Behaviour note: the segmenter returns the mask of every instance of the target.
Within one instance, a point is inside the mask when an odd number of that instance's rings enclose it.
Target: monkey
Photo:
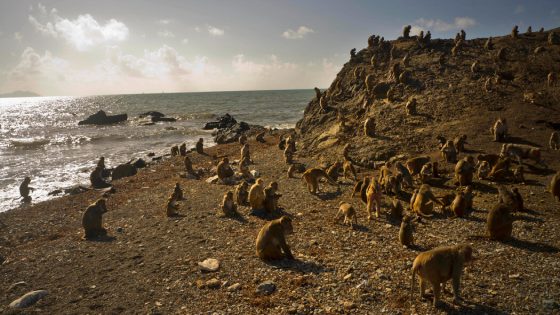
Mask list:
[[[518,32],[518,27],[519,26],[515,25],[512,30],[511,32],[511,36],[513,39],[517,39],[518,38],[519,30]]]
[[[441,288],[441,284],[445,284],[447,281],[452,280],[453,291],[454,295],[454,301],[458,303],[461,299],[460,294],[460,282],[463,269],[465,264],[473,260],[471,245],[456,245],[454,246],[442,246],[419,254],[415,259],[412,266],[411,297],[412,299],[415,281],[415,276],[418,275],[420,279],[420,294],[423,298],[426,287],[426,281],[432,285],[434,294],[433,301],[433,307],[437,306],[440,298]]]
[[[437,135],[439,136],[436,136],[436,140],[438,141],[438,146],[441,151],[441,149],[447,142],[447,139],[441,135]]]
[[[411,36],[409,36],[411,29],[411,25],[407,25],[403,27],[403,38],[405,39],[407,39]]]
[[[281,218],[267,222],[261,229],[256,240],[256,256],[263,260],[280,260],[285,258],[293,260],[294,258],[286,241],[286,234],[293,234],[292,220],[286,216],[282,216]]]
[[[490,239],[499,241],[503,241],[507,240],[511,238],[513,225],[513,219],[511,215],[511,206],[504,203],[498,203],[492,208],[488,214],[486,228],[487,226],[487,232]]]
[[[460,191],[461,192],[457,192],[455,197],[452,203],[450,208],[456,218],[457,217],[462,218],[466,214],[467,204],[467,200],[466,200],[464,192]]]
[[[291,136],[289,136],[286,141],[286,144],[290,151],[292,151],[292,153],[295,153],[296,151],[296,143],[295,139]]]
[[[247,143],[243,145],[241,149],[241,158],[246,158],[250,160],[250,148],[248,143]]]
[[[464,145],[468,142],[466,142],[467,138],[467,135],[463,134],[463,135],[456,137],[453,141],[455,147],[457,151],[457,153],[460,153],[465,151]]]
[[[528,26],[526,33],[526,34],[530,35],[532,32],[532,27],[530,26]]]
[[[422,166],[430,161],[432,159],[428,156],[419,156],[421,157],[417,157],[409,159],[405,162],[406,167],[408,170],[411,176],[413,176],[420,173]]]
[[[278,183],[276,182],[271,182],[264,190],[264,197],[265,195],[264,204],[264,208],[269,214],[275,211],[278,207],[278,200],[282,195],[276,193],[278,189]]]
[[[544,33],[544,27],[542,27],[539,29],[539,33]]]
[[[375,121],[373,117],[368,117],[364,122],[364,133],[366,137],[374,137],[375,135]]]
[[[560,201],[560,172],[559,170],[552,178],[550,184],[549,190],[553,196],[555,200]]]
[[[199,178],[199,176],[197,172],[193,169],[192,162],[188,156],[185,156],[184,161],[185,171],[186,169],[187,174],[189,174],[193,176],[197,179]]]
[[[179,200],[184,200],[184,197],[183,192],[181,188],[179,183],[177,182],[175,185],[174,190],[172,194],[172,197],[176,200],[181,201]]]
[[[355,181],[357,181],[357,176],[356,171],[351,161],[347,160],[346,159],[343,163],[343,172],[344,178],[348,178],[348,176],[352,175],[352,179]]]
[[[238,142],[239,140],[239,144],[244,145],[247,143],[247,139],[248,140],[246,135],[244,134],[243,134],[239,137]]]
[[[549,146],[551,150],[559,150],[560,148],[560,133],[556,131],[553,131],[549,139]]]
[[[547,50],[546,49],[546,48],[542,46],[539,46],[535,48],[533,52],[536,56],[537,55]]]
[[[224,216],[232,216],[236,214],[237,212],[237,206],[234,202],[233,196],[233,192],[229,191],[224,195],[221,206],[221,208]]]
[[[480,179],[487,179],[490,172],[490,166],[488,162],[486,161],[479,162],[478,165],[477,174],[477,178]]]
[[[351,159],[349,155],[350,149],[351,151],[351,147],[350,143],[347,143],[343,148],[343,156],[345,160],[350,161],[351,161]]]
[[[177,200],[173,194],[168,198],[168,199],[165,205],[165,213],[167,217],[172,217],[177,215],[176,210],[178,209]]]
[[[171,147],[171,156],[178,156],[179,154],[179,147],[176,145],[175,145]]]
[[[541,157],[541,153],[540,149],[525,145],[515,144],[507,143],[509,144],[503,144],[501,149],[500,156],[503,157],[515,157],[520,166],[522,159],[526,158],[534,161],[542,166],[546,167],[546,164],[542,161]]]
[[[425,184],[426,183],[430,181],[432,177],[432,163],[429,162],[424,165],[423,166],[420,172],[419,176],[421,183]]]
[[[434,161],[432,164],[432,177],[435,178],[439,178],[440,176],[439,177],[439,172],[438,168],[439,164],[437,161]]]
[[[402,220],[404,213],[404,209],[401,202],[395,197],[393,197],[392,202],[390,206],[390,215],[393,220]]]
[[[320,108],[323,113],[327,112],[329,108],[327,102],[326,96],[322,96],[319,101]]]
[[[265,201],[264,189],[263,184],[264,184],[263,180],[261,178],[257,179],[255,184],[252,185],[249,191],[248,197],[249,199],[249,203],[252,210],[256,210],[263,209],[264,207],[264,199]]]
[[[371,221],[372,216],[372,212],[375,207],[375,214],[378,218],[381,206],[381,202],[382,196],[381,187],[378,181],[377,181],[372,177],[368,186],[366,193],[366,197],[367,201],[366,208],[368,215],[368,222]]]
[[[507,120],[503,118],[499,118],[494,124],[492,128],[490,130],[492,134],[494,137],[494,142],[501,142],[505,141],[507,136],[508,131]]]
[[[484,45],[484,49],[488,50],[492,50],[493,48],[493,46],[492,37],[489,37],[486,41]]]
[[[402,179],[402,175],[400,174],[396,174],[398,175],[390,175],[384,178],[383,182],[380,182],[380,183],[384,189],[385,194],[390,194],[399,195],[401,192]]]
[[[101,156],[96,166],[101,168],[101,177],[106,177],[110,176],[110,174],[111,170],[107,169],[105,163],[105,158],[102,156]]]
[[[456,195],[455,193],[447,193],[449,194],[444,194],[446,195],[435,197],[441,201],[442,205],[441,210],[442,208],[442,212],[445,212],[447,208],[447,207],[451,206],[451,205],[455,199]]]
[[[478,72],[479,68],[479,63],[477,59],[475,62],[473,62],[470,68],[472,74],[474,74]]]
[[[20,195],[23,199],[24,202],[30,202],[31,200],[31,196],[29,195],[30,191],[34,191],[35,189],[32,187],[30,187],[28,186],[31,180],[30,177],[25,177],[22,183],[20,184],[19,189]]]
[[[238,205],[246,205],[248,202],[248,194],[249,196],[248,189],[248,184],[246,181],[242,181],[239,185],[237,185],[235,192],[236,201]]]
[[[433,211],[433,202],[437,203],[443,206],[443,203],[436,199],[431,190],[431,187],[427,184],[422,184],[411,200],[412,202],[412,211],[418,215],[424,217],[429,217],[433,215],[429,213]]]
[[[399,240],[400,244],[404,246],[409,247],[414,245],[414,239],[413,234],[414,230],[414,226],[412,222],[412,217],[407,215],[403,217],[400,228],[399,233]]]
[[[507,205],[512,211],[516,210],[515,207],[516,203],[515,198],[513,192],[509,190],[503,185],[499,185],[497,186],[498,190],[498,202]]]
[[[264,138],[266,131],[264,131],[260,132],[260,133],[256,135],[256,141],[263,143],[267,143],[266,142]]]
[[[513,195],[514,206],[514,210],[517,211],[524,211],[524,202],[522,197],[517,187],[515,187],[511,189],[512,197]]]
[[[84,230],[84,235],[85,239],[92,239],[98,237],[107,235],[107,230],[103,227],[102,220],[102,215],[108,211],[106,205],[105,199],[98,199],[96,202],[88,206],[85,211],[82,217],[82,226]]]
[[[446,60],[445,58],[445,54],[440,54],[442,55],[439,55],[438,59],[438,63],[440,67],[444,67],[445,65]],[[452,48],[452,52],[453,54],[453,50]]]
[[[416,98],[411,98],[406,104],[406,113],[408,116],[412,116],[417,114],[417,102]]]
[[[187,151],[186,148],[186,143],[182,143],[179,148],[179,155],[182,156],[186,156]]]
[[[375,76],[374,74],[370,74],[366,76],[365,83],[367,92],[370,93],[372,92],[376,83],[375,80]],[[373,61],[373,56],[372,59]]]
[[[355,197],[358,194],[360,194],[360,198],[364,187],[365,187],[366,190],[369,183],[369,177],[366,176],[361,180],[355,183],[351,197]],[[362,199],[364,199],[363,197]]]
[[[293,152],[288,145],[284,151],[284,159],[286,164],[292,164],[293,162]]]
[[[108,183],[102,178],[102,174],[103,170],[101,167],[96,167],[92,172],[90,175],[90,181],[93,188],[98,189],[107,188],[112,186],[112,185]]]
[[[456,183],[461,186],[467,186],[472,184],[473,175],[474,169],[474,158],[471,156],[466,156],[458,162],[455,166],[455,177]]]
[[[406,53],[402,60],[403,66],[408,67],[410,62],[410,57],[408,53]]]
[[[397,173],[401,175],[402,179],[402,183],[406,185],[409,189],[413,187],[413,179],[408,169],[399,161],[398,160],[395,164],[395,169]]]
[[[492,91],[492,82],[491,78],[487,78],[486,82],[485,80],[484,88],[485,92],[487,92],[488,93]]]
[[[555,84],[557,80],[557,77],[555,72],[549,72],[549,74],[547,76],[547,81],[548,87],[553,87]]]
[[[472,185],[468,185],[463,191],[465,200],[466,200],[466,210],[471,211],[473,208],[473,200],[474,198],[473,189]]]
[[[315,87],[314,89],[316,96],[316,98],[318,101],[321,97],[321,92],[319,88]]]
[[[221,181],[225,183],[230,182],[230,178],[234,175],[234,171],[233,170],[229,164],[229,159],[225,156],[217,166],[217,173],[218,177]]]
[[[506,49],[507,48],[503,47],[499,49],[496,55],[496,59],[499,60],[505,61],[506,59]]]
[[[461,36],[460,34],[460,38],[464,41],[466,40],[466,33],[462,28],[460,31]]]
[[[342,167],[342,163],[338,161],[335,162],[335,163],[328,168],[326,172],[329,177],[335,181],[339,180],[338,179],[340,168]]]
[[[452,56],[454,56],[454,57],[458,55],[459,49],[460,46],[455,45],[452,49],[451,52]]]
[[[503,158],[500,158],[492,168],[489,174],[488,173],[488,178],[494,180],[505,180],[510,177],[512,176],[510,169],[511,160],[507,157]]]
[[[289,168],[288,166],[287,177],[290,178],[294,178],[293,173],[295,172],[296,168],[294,164],[290,164]]]
[[[477,157],[478,163],[482,163],[480,162],[485,161],[489,164],[489,167],[491,167],[495,165],[500,159],[500,156],[497,154],[478,154]]]
[[[204,154],[203,145],[203,138],[199,138],[198,142],[196,144],[195,149],[196,147],[196,152],[200,154]]]
[[[313,194],[315,194],[319,191],[320,193],[319,184],[319,178],[323,177],[331,184],[336,186],[339,188],[338,184],[333,179],[329,177],[327,173],[321,169],[317,168],[312,168],[307,170],[303,174],[302,179],[306,182],[308,190]]]
[[[353,229],[355,223],[357,226],[357,215],[355,210],[354,207],[350,204],[346,202],[341,201],[339,204],[339,211],[338,211],[336,216],[335,217],[335,223],[339,223],[342,218],[344,218],[343,223],[344,224],[350,224],[351,228]]]
[[[242,173],[246,170],[248,173],[248,165],[252,164],[251,163],[250,159],[247,157],[242,157],[239,163],[240,172],[242,172]],[[250,175],[249,177],[251,177]]]
[[[398,83],[398,79],[401,73],[400,66],[400,65],[398,62],[394,64],[393,65],[391,68],[390,75],[389,75],[391,79]]]
[[[524,172],[524,170],[523,166],[519,166],[515,168],[513,172],[513,179],[515,183],[525,183]]]
[[[378,182],[381,183],[385,180],[384,179],[390,175],[391,175],[391,171],[390,169],[392,165],[393,164],[389,161],[388,160],[385,164],[380,167],[378,178]]]
[[[444,160],[450,163],[454,163],[457,162],[457,151],[454,145],[452,140],[448,140],[444,146],[440,149],[441,155]]]

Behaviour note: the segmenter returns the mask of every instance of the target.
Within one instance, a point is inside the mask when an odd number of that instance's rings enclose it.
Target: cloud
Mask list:
[[[17,32],[15,32],[14,35],[14,39],[19,42],[21,42],[23,38],[23,35],[21,33]]]
[[[170,19],[161,19],[160,21],[159,19],[157,23],[160,24],[164,25],[168,25],[172,22],[171,21]]]
[[[515,7],[514,14],[521,14],[525,12],[525,7],[522,5],[518,5]]]
[[[462,29],[466,29],[471,27],[477,24],[476,20],[472,18],[468,17],[455,17],[453,22],[448,22],[438,19],[429,19],[421,18],[417,20],[412,24],[412,28],[411,33],[416,34],[421,30],[427,31],[428,30],[441,32],[445,32]]]
[[[239,54],[233,57],[232,66],[235,72],[246,74],[260,75],[268,73],[273,73],[278,71],[293,70],[297,69],[299,67],[296,64],[287,62],[281,62],[276,55],[270,55],[268,58],[268,62],[264,63],[258,63],[251,61],[247,60],[243,54]]]
[[[215,36],[220,36],[224,35],[225,31],[216,27],[210,26],[208,26],[208,31],[210,35]]]
[[[60,58],[53,57],[49,51],[45,51],[43,55],[38,54],[33,48],[27,46],[21,54],[19,63],[14,68],[8,72],[8,76],[12,79],[17,80],[24,80],[31,77],[42,76],[50,78],[63,78],[63,72],[69,63],[65,60]]]
[[[314,33],[314,30],[305,26],[300,26],[296,31],[289,29],[285,31],[282,33],[282,37],[283,37],[287,39],[301,39],[306,35],[310,33]]]
[[[182,39],[181,43],[184,44],[188,44],[189,43],[189,39],[187,38],[183,38],[185,39]]]
[[[44,24],[40,23],[34,16],[29,15],[29,20],[36,30],[45,35],[63,39],[79,51],[84,51],[101,44],[124,41],[128,38],[129,30],[127,26],[122,22],[111,19],[104,24],[100,23],[89,14],[79,15],[76,19],[72,20],[60,17],[57,13],[56,9],[52,9],[50,17],[53,21],[48,21]]]
[[[174,38],[175,36],[175,34],[168,30],[164,30],[162,31],[161,31],[157,33],[159,37],[166,38]]]

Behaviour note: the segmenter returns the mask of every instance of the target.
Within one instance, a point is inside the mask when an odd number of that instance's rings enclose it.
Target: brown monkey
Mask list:
[[[284,159],[286,164],[292,164],[293,162],[293,155],[294,155],[292,150],[291,150],[289,146],[287,146],[284,151]]]
[[[328,168],[326,172],[329,177],[335,181],[337,181],[339,176],[340,168],[342,167],[342,163],[338,161],[337,161],[334,163]]]
[[[296,142],[293,136],[289,136],[286,141],[286,145],[292,153],[295,153],[296,151]]]
[[[248,197],[249,199],[249,203],[252,210],[256,210],[263,209],[264,207],[264,203],[265,197],[264,193],[263,180],[260,178],[256,180],[256,183],[251,186]]]
[[[30,177],[25,177],[23,181],[20,185],[19,187],[20,195],[23,199],[24,202],[30,202],[31,200],[31,196],[29,196],[30,191],[33,191],[34,189],[35,188],[31,187],[28,186],[31,180]]]
[[[343,156],[345,160],[350,161],[351,161],[350,156],[349,158],[349,154],[351,147],[350,143],[348,143],[344,146],[343,151]]]
[[[417,113],[417,102],[416,98],[411,98],[406,104],[406,114],[410,116],[418,114]]]
[[[439,204],[443,206],[443,203],[436,199],[436,198],[431,190],[431,187],[427,184],[422,184],[411,200],[412,202],[412,211],[417,214],[424,217],[428,217],[432,216],[433,204],[434,202]]]
[[[178,208],[177,202],[176,198],[172,194],[168,199],[165,205],[165,213],[167,217],[172,217],[177,215],[176,211]]]
[[[560,133],[557,132],[557,131],[553,131],[551,135],[549,141],[549,145],[550,149],[555,150],[559,150],[560,148]]]
[[[547,77],[547,81],[548,87],[553,87],[555,84],[557,80],[557,78],[556,73],[550,71]]]
[[[487,161],[483,161],[478,163],[477,176],[478,179],[484,179],[488,178],[491,169],[489,164]]]
[[[404,212],[404,209],[400,201],[395,196],[392,200],[391,206],[390,209],[391,218],[394,220],[402,220]]]
[[[432,285],[434,294],[433,305],[437,306],[440,298],[441,288],[441,284],[446,282],[451,279],[452,283],[455,303],[461,301],[460,292],[460,281],[464,265],[472,260],[472,247],[468,245],[458,245],[454,246],[442,246],[419,254],[414,260],[412,270],[411,293],[411,299],[413,293],[416,273],[420,279],[420,294],[423,298],[426,287],[426,281]]]
[[[518,27],[519,26],[515,25],[512,30],[511,32],[511,36],[513,39],[517,39],[518,38],[519,30],[518,32]]]
[[[479,71],[479,63],[477,59],[476,61],[472,63],[471,68],[470,66],[471,73],[475,74],[476,73]]]
[[[250,148],[248,143],[245,143],[241,149],[241,158],[246,158],[250,160]]]
[[[361,180],[356,182],[355,186],[354,184],[353,192],[351,196],[354,197],[358,194],[360,194],[363,186],[367,187],[368,184],[369,186],[369,178],[367,177],[365,177]]]
[[[356,212],[354,208],[351,204],[341,201],[339,204],[339,210],[336,216],[335,217],[335,223],[339,223],[342,218],[344,218],[343,223],[344,224],[350,224],[351,228],[354,228],[354,224],[357,224],[357,216]]]
[[[486,161],[487,162],[489,167],[493,167],[500,159],[500,156],[497,154],[478,154],[477,157],[478,162],[481,163],[482,161]]]
[[[253,175],[251,174],[247,165],[247,163],[243,163],[243,160],[239,165],[239,173],[240,173],[242,178],[249,180],[251,180],[253,179]]]
[[[242,181],[236,188],[235,193],[236,201],[238,205],[246,205],[248,202],[248,184],[246,181]]]
[[[555,200],[556,200],[560,201],[560,171],[559,171],[552,177],[549,189],[553,196]]]
[[[336,183],[333,179],[329,177],[327,173],[321,169],[317,168],[312,168],[307,170],[303,174],[302,179],[306,182],[308,190],[313,194],[315,194],[320,191],[319,186],[319,178],[324,177],[329,183],[338,187],[338,183]]]
[[[184,197],[183,192],[181,188],[179,183],[177,182],[175,185],[174,190],[171,196],[176,200],[181,201],[179,200],[184,200]]]
[[[391,175],[391,171],[390,169],[392,165],[391,162],[387,161],[384,165],[381,166],[378,177],[378,182],[380,183],[384,182],[385,178]]]
[[[506,59],[506,48],[504,47],[499,49],[496,55],[496,59],[499,60],[501,60],[505,61]]]
[[[461,192],[457,192],[455,197],[450,207],[450,209],[454,214],[455,217],[459,217],[460,218],[464,217],[466,213],[467,203],[464,192],[460,191]]]
[[[530,26],[528,26],[526,33],[529,35],[532,33],[532,27]]]
[[[525,181],[524,174],[524,170],[523,166],[518,166],[514,169],[513,174],[513,178],[515,183],[524,183]]]
[[[327,112],[328,110],[328,106],[326,96],[322,96],[319,101],[319,104],[322,112]]]
[[[244,134],[242,134],[239,138],[239,144],[244,145],[247,143],[247,139],[248,140],[246,135]]]
[[[408,25],[403,27],[403,38],[405,39],[407,39],[411,36],[409,36],[411,29],[411,25]]]
[[[432,164],[432,176],[433,178],[437,178],[441,177],[439,175],[439,168],[438,170],[439,163],[436,161],[435,160]]]
[[[446,161],[450,163],[455,163],[457,160],[457,151],[453,143],[453,141],[449,140],[448,140],[444,146],[440,149],[442,158]]]
[[[187,151],[186,147],[186,143],[182,143],[179,148],[179,155],[182,156],[186,156]]]
[[[486,82],[485,80],[484,89],[486,93],[487,91],[487,93],[492,91],[492,80],[491,78],[487,78]]]
[[[464,191],[464,195],[466,202],[466,210],[470,211],[473,210],[473,198],[474,200],[473,187],[470,185],[466,187]]]
[[[90,181],[93,188],[98,189],[106,188],[111,187],[111,184],[107,183],[103,178],[102,176],[103,170],[101,167],[96,167],[92,172],[90,175]]]
[[[293,173],[295,172],[296,168],[294,164],[291,164],[288,169],[287,173],[287,177],[290,178],[294,178]]]
[[[505,180],[512,176],[510,169],[511,160],[507,157],[503,158],[500,158],[492,168],[489,174],[488,173],[488,178],[495,180]]]
[[[402,181],[408,188],[412,188],[413,186],[413,179],[408,169],[399,161],[398,160],[395,164],[395,169],[397,173],[401,175],[402,179]]]
[[[171,147],[171,156],[178,156],[179,154],[179,147],[176,145],[175,145]]]
[[[471,185],[473,177],[474,169],[474,158],[471,156],[466,156],[458,162],[455,166],[455,179],[459,186],[464,186]]]
[[[264,131],[260,132],[260,133],[256,135],[256,141],[263,143],[267,143],[266,142],[264,138],[266,131]]]
[[[222,213],[226,216],[232,216],[236,214],[237,212],[237,206],[234,202],[233,196],[233,192],[229,191],[224,195],[221,206]]]
[[[319,88],[315,87],[314,90],[316,94],[316,98],[318,101],[321,97],[321,92]]]
[[[491,209],[488,215],[487,220],[487,228],[488,236],[493,240],[504,241],[511,238],[512,232],[512,227],[513,219],[510,214],[512,210],[510,206],[506,204],[502,203],[498,203]]]
[[[514,157],[517,161],[520,166],[522,159],[528,159],[532,160],[541,165],[546,167],[545,163],[541,160],[541,152],[539,148],[537,148],[525,145],[508,143],[509,144],[503,144],[501,149],[500,156],[503,157]]]
[[[513,212],[515,209],[515,198],[513,193],[503,185],[499,185],[497,186],[498,190],[498,202],[507,205]]]
[[[414,239],[413,234],[414,230],[414,226],[412,222],[412,217],[407,215],[403,217],[400,228],[399,233],[399,240],[400,244],[404,246],[409,247],[414,245]]]
[[[294,259],[289,246],[286,241],[286,235],[294,233],[293,232],[292,220],[287,216],[283,216],[280,218],[269,222],[264,225],[257,236],[256,243],[256,254],[260,259],[267,260]]]
[[[458,153],[463,152],[464,152],[464,145],[466,144],[467,136],[468,135],[463,134],[463,135],[456,137],[453,141],[455,147]]]
[[[366,137],[374,137],[375,135],[375,122],[374,118],[370,117],[364,121],[364,133]]]
[[[271,182],[264,190],[264,194],[265,198],[264,201],[264,209],[269,213],[275,212],[278,207],[278,200],[282,195],[276,193],[278,189],[278,183],[276,182]]]
[[[108,211],[106,205],[105,199],[98,199],[96,202],[88,206],[85,211],[82,217],[82,226],[84,230],[84,235],[85,239],[90,239],[98,237],[107,235],[107,232],[102,223],[102,215]]]
[[[420,156],[422,157],[418,157],[412,158],[407,160],[405,164],[411,176],[413,176],[420,173],[421,170],[424,164],[428,163],[431,160],[429,156]]]
[[[494,136],[494,141],[497,142],[501,142],[506,140],[508,129],[506,119],[500,118],[499,118],[494,124],[492,128],[491,127],[491,132]]]
[[[368,186],[366,193],[366,197],[367,201],[366,208],[368,215],[368,223],[372,217],[372,212],[375,208],[375,213],[376,217],[379,217],[379,213],[381,208],[381,202],[382,196],[381,187],[379,183],[372,177]]]
[[[492,50],[494,46],[493,47],[492,37],[489,37],[486,41],[484,45],[484,48],[487,50]]]
[[[221,181],[225,183],[229,182],[230,178],[234,175],[234,171],[233,170],[229,164],[229,159],[225,156],[217,166],[217,173],[218,177]]]
[[[343,172],[344,178],[348,178],[351,174],[354,181],[357,181],[357,176],[355,168],[349,160],[345,160],[343,163]]]
[[[433,167],[432,163],[429,162],[424,165],[423,166],[419,174],[419,178],[422,184],[429,182],[432,178],[433,174],[432,171],[432,167]]]
[[[519,192],[518,188],[515,187],[511,189],[512,197],[513,195],[514,205],[514,210],[519,211],[524,211],[524,202],[522,197],[520,193]]]
[[[199,138],[198,142],[196,144],[195,149],[196,147],[196,152],[200,154],[204,154],[203,145],[203,138]]]
[[[193,168],[192,162],[188,156],[185,156],[184,160],[184,164],[186,172],[191,175],[198,179],[199,176],[198,175]]]

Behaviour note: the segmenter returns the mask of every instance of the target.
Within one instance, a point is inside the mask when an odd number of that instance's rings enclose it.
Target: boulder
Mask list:
[[[211,122],[207,122],[203,128],[204,130],[219,129],[223,129],[228,128],[236,124],[237,122],[232,116],[226,113],[225,115],[218,118],[217,121]]]
[[[148,116],[151,116],[152,118],[157,117],[165,117],[165,114],[161,113],[162,112],[153,111],[150,111],[143,113],[139,115],[139,118],[144,118]]]
[[[32,291],[27,293],[21,297],[9,304],[10,308],[25,308],[30,306],[34,304],[48,294],[49,293],[45,290],[39,290],[35,291]]]
[[[112,179],[113,181],[122,178],[131,176],[136,175],[137,171],[137,169],[134,165],[128,164],[121,164],[114,169],[112,173]]]
[[[148,165],[147,164],[142,158],[135,158],[128,162],[128,164],[130,164],[137,168],[144,168]]]
[[[245,122],[239,122],[228,128],[223,129],[219,129],[215,137],[214,141],[219,144],[237,142],[240,136],[246,131],[250,129],[250,125]]]
[[[112,115],[108,115],[102,110],[101,110],[96,113],[81,121],[79,121],[78,125],[103,125],[119,123],[119,122],[126,121],[128,117],[127,114]]]

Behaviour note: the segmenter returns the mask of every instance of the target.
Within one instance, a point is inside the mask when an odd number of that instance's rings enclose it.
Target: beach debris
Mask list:
[[[45,290],[35,290],[37,291],[33,291],[26,293],[26,294],[10,303],[9,306],[12,308],[25,308],[30,306],[36,303],[41,299],[47,295],[49,293]]]

